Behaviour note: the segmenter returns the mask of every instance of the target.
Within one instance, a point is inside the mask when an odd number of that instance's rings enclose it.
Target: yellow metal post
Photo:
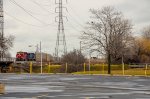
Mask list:
[[[147,76],[147,71],[148,67],[146,63],[145,72],[145,76]]]
[[[91,67],[91,58],[90,60],[91,56],[90,55],[89,60],[89,73],[90,75]]]
[[[67,73],[68,65],[66,62],[66,66],[65,73]]]
[[[32,62],[30,62],[30,74],[32,74]]]
[[[51,66],[49,61],[48,69],[48,73],[50,73],[50,69],[52,68],[50,68]]]
[[[86,70],[86,64],[84,62],[84,74]]]
[[[3,94],[5,94],[5,85],[1,83],[0,84],[0,95]]]
[[[12,72],[12,66],[10,66],[9,69],[10,72]]]
[[[124,63],[122,65],[122,70],[123,76],[125,74],[125,70]]]
[[[105,70],[104,66],[104,62],[102,68],[103,66],[103,75],[104,73],[104,68]]]

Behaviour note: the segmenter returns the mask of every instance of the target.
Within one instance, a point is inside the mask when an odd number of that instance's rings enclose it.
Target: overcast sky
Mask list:
[[[54,51],[56,43],[57,30],[58,24],[59,23],[55,22],[55,17],[59,14],[55,13],[55,9],[58,5],[55,4],[55,0],[15,0],[20,6],[24,8],[27,12],[26,12],[22,9],[16,5],[11,2],[14,0],[2,0],[4,1],[5,31],[5,36],[10,35],[10,34],[15,36],[15,40],[14,45],[10,52],[14,57],[17,51],[35,51],[36,47],[30,47],[30,48],[27,46],[31,45],[35,46],[37,43],[38,45],[41,40],[42,42],[42,50],[51,54],[52,54],[56,51]],[[79,49],[79,46],[81,31],[84,30],[84,27],[90,16],[89,9],[91,8],[100,9],[105,6],[114,6],[117,10],[122,12],[126,18],[131,19],[133,26],[134,24],[133,31],[136,35],[140,35],[140,32],[143,27],[150,25],[150,0],[68,0],[68,3],[65,3],[65,0],[64,1],[64,7],[68,8],[68,12],[64,9],[63,14],[68,17],[68,22],[64,17],[64,23],[66,39],[68,51],[72,50],[73,49]],[[33,17],[30,16],[32,15]]]

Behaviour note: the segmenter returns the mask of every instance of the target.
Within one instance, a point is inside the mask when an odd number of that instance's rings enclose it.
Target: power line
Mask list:
[[[52,6],[49,4],[50,5],[46,4],[41,4],[37,2],[35,2],[39,5],[44,6]],[[49,0],[49,1],[50,1],[51,0]]]
[[[69,15],[74,21],[75,22],[80,26],[83,28],[86,28],[80,23],[82,20],[83,23],[86,23],[84,22],[83,21],[84,19],[80,17],[79,16],[74,9],[70,6],[68,7],[73,11],[75,15],[71,15],[73,14],[69,13],[69,10],[68,13]],[[79,21],[73,16],[77,16],[77,17],[80,21]]]
[[[53,13],[41,6],[40,4],[33,0],[30,0],[30,1],[38,6],[43,10],[49,13],[54,14],[56,13]]]
[[[70,17],[70,19],[74,21],[77,25],[82,27],[83,29],[84,27],[72,14],[71,16],[71,12],[70,14],[68,10],[67,13]],[[80,31],[75,27],[77,26],[75,26],[70,22],[71,27],[77,31],[80,32],[82,31]]]
[[[43,24],[49,25],[48,24],[40,20],[27,11],[26,9],[21,6],[16,2],[14,0],[10,0],[10,2],[11,2],[19,7],[25,12],[33,18]]]
[[[4,12],[6,15],[16,20],[17,21],[22,23],[28,25],[41,28],[48,26],[50,26],[50,24],[49,25],[45,25],[41,26],[36,25],[25,22],[11,15],[6,12]],[[51,25],[54,26],[53,23]]]
[[[31,13],[31,14],[43,16],[50,16],[52,14],[47,13],[49,14],[43,14],[31,11],[31,9],[27,9],[25,10]],[[13,3],[9,0],[10,3],[14,5],[14,3]],[[16,5],[15,4],[15,6],[16,6]],[[25,9],[25,8],[24,7],[24,9]]]
[[[69,16],[75,21],[73,22],[75,22],[80,26],[83,28],[85,27],[77,21],[68,11]]]
[[[71,22],[69,22],[71,27],[78,32],[82,32],[76,28]]]
[[[76,21],[74,17],[72,17],[72,15],[68,12],[66,13],[70,14],[68,15],[74,19],[74,23],[75,22],[80,26],[83,28],[84,28],[84,26],[80,24],[77,20]],[[82,32],[76,28],[78,27],[76,26],[75,26],[69,21],[71,27],[75,30],[79,32]],[[71,20],[72,20],[72,19],[71,18]]]
[[[83,28],[86,28],[76,20],[68,11],[68,13],[71,17],[75,19],[74,21]],[[81,19],[79,20],[82,21],[84,20],[80,18],[82,17],[79,17],[79,16],[71,6],[70,5],[71,10],[75,13],[77,17]],[[88,30],[87,30],[88,32],[90,31]]]
[[[69,5],[70,9],[75,13],[73,14],[77,14],[76,15],[80,20],[81,21],[85,20],[79,16],[74,9],[70,6]],[[85,22],[86,21],[82,22],[85,23]]]
[[[3,11],[6,15],[21,23],[32,26],[42,28],[48,26],[52,25],[50,26],[55,26],[53,24],[55,23],[53,23],[41,26],[36,25],[28,23],[17,18],[9,14],[5,11]],[[2,8],[0,5],[0,10]]]

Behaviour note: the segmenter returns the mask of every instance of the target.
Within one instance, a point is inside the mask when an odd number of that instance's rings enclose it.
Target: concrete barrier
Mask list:
[[[4,94],[5,92],[5,85],[0,83],[0,94]]]

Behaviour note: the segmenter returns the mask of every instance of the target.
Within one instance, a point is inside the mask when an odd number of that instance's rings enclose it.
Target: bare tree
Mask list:
[[[9,52],[8,52],[11,47],[13,46],[14,36],[11,35],[7,37],[2,37],[1,33],[0,35],[0,57],[2,57],[6,55],[8,55]]]
[[[150,57],[149,59],[150,55],[150,48],[149,50],[150,46],[150,26],[147,26],[143,28],[141,34],[142,32],[142,36],[140,38],[136,38],[135,41],[133,52],[136,57],[135,60],[136,58],[136,62],[145,63],[143,62],[149,63],[150,61]]]
[[[85,62],[85,58],[83,54],[78,50],[74,50],[68,53],[62,57],[62,62],[66,63],[67,61],[67,63],[76,65],[81,64]]]
[[[134,37],[131,41],[131,42],[126,51],[125,50],[124,58],[124,62],[127,63],[139,63],[140,61],[140,55],[142,51],[143,44],[141,43],[141,39],[137,37]]]
[[[143,28],[142,33],[142,37],[146,39],[150,39],[150,26],[146,26],[148,27]]]
[[[83,54],[82,55],[81,51],[77,50],[72,50],[74,51],[71,51],[62,57],[62,62],[64,63],[68,63],[68,72],[67,70],[68,73],[75,72],[82,70],[83,70],[83,63],[85,62],[85,58]],[[66,67],[63,65],[62,68],[63,70],[61,71],[64,71]]]
[[[106,55],[108,64],[108,74],[112,73],[111,72],[111,59],[120,56],[118,57],[122,56],[125,50],[124,49],[128,47],[126,46],[129,46],[132,26],[129,20],[124,18],[121,12],[116,11],[113,7],[104,7],[100,10],[90,9],[91,14],[92,12],[91,22],[88,22],[88,28],[86,28],[86,31],[84,31],[81,37],[81,38],[84,43],[86,47],[87,45],[92,51],[96,51]]]
[[[147,64],[150,60],[149,55],[150,57],[150,48],[149,50],[150,46],[149,47],[150,43],[150,26],[145,27],[143,28],[141,34],[142,32],[142,36],[140,37],[135,37],[135,39],[133,45],[134,46],[130,46],[130,51],[127,52],[131,55],[132,55],[133,58],[129,61],[132,63],[142,63],[147,62]]]

